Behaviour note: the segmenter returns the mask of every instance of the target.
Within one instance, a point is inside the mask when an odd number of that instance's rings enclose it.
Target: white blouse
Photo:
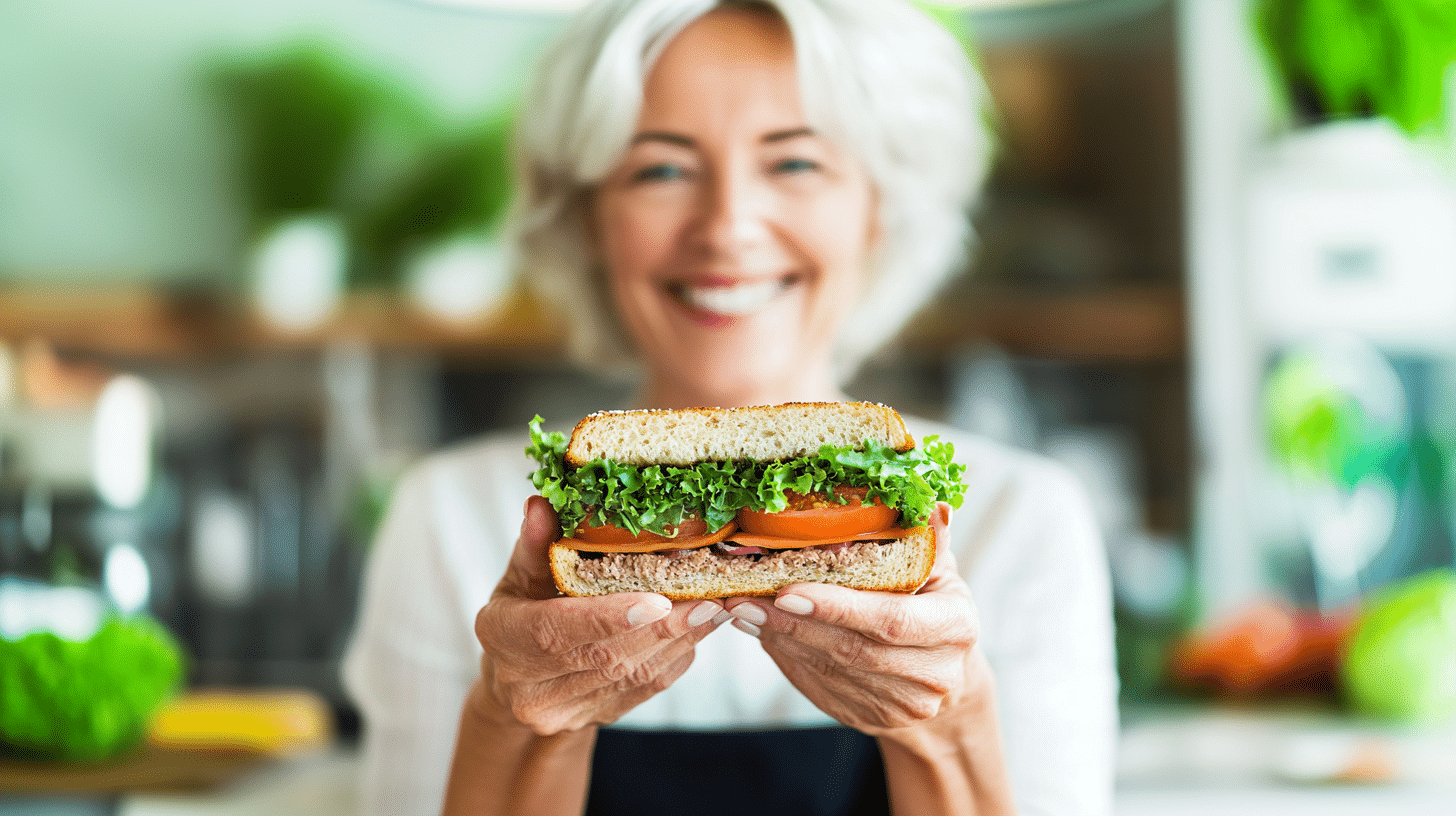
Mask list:
[[[952,523],[953,549],[976,602],[982,625],[981,646],[996,676],[1000,720],[1013,789],[1022,816],[1110,813],[1117,719],[1110,597],[1105,556],[1084,490],[1067,470],[1051,461],[934,423],[906,418],[917,440],[934,433],[955,444],[956,460],[968,464],[966,499]],[[479,672],[480,649],[472,624],[505,569],[518,534],[524,501],[534,492],[528,478],[536,464],[522,453],[527,442],[524,430],[436,454],[411,471],[401,483],[371,552],[357,627],[344,663],[344,681],[365,719],[362,813],[384,816],[435,816],[440,808],[463,700]],[[673,686],[630,712],[616,725],[642,729],[731,729],[821,726],[835,724],[787,681],[753,637],[725,625],[698,644],[692,666]]]

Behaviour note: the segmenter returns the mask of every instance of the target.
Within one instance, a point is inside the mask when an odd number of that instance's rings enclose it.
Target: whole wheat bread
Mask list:
[[[814,549],[781,551],[771,556],[721,555],[710,547],[697,550],[685,558],[673,559],[658,554],[640,553],[606,555],[596,559],[584,558],[582,553],[558,543],[549,548],[550,563],[557,587],[569,596],[593,596],[621,592],[656,592],[674,600],[686,600],[775,595],[780,588],[797,582],[820,582],[867,590],[914,592],[927,581],[935,560],[935,538],[931,527],[912,528],[904,538],[887,542],[858,542],[837,553]],[[607,578],[592,577],[582,565],[604,559],[611,560],[616,574]]]
[[[577,468],[595,459],[608,458],[626,464],[690,465],[700,462],[750,459],[764,461],[792,458],[817,453],[823,444],[859,447],[869,438],[903,453],[916,445],[897,412],[885,406],[866,402],[796,403],[728,409],[647,410],[595,413],[584,418],[574,429],[566,453],[567,463]]]

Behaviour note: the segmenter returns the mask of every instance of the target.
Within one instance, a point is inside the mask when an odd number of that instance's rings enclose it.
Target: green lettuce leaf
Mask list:
[[[824,445],[816,455],[776,461],[705,462],[689,466],[650,465],[638,466],[601,459],[573,469],[564,461],[568,441],[564,433],[543,431],[539,415],[529,425],[531,444],[525,452],[541,465],[530,477],[538,492],[550,501],[568,535],[586,518],[593,527],[609,523],[639,534],[643,530],[666,536],[668,528],[694,516],[705,519],[710,530],[723,526],[745,507],[757,511],[779,512],[787,508],[786,491],[830,493],[835,485],[868,488],[868,496],[900,511],[904,527],[925,525],[936,502],[945,501],[959,508],[966,488],[961,480],[966,466],[953,461],[954,447],[935,436],[926,437],[923,446],[903,453],[868,439],[862,449]]]
[[[148,717],[176,690],[184,675],[184,654],[167,630],[151,619],[141,616],[128,619],[108,618],[86,642],[72,642],[47,631],[33,632],[13,641],[0,638],[0,743],[26,755],[77,760],[102,759],[122,752],[142,741]]]

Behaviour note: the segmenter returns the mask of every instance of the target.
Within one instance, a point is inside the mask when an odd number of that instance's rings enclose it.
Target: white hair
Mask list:
[[[587,213],[593,187],[609,174],[628,146],[640,112],[646,75],[669,41],[698,17],[720,6],[760,8],[779,14],[791,34],[807,123],[862,162],[878,195],[878,237],[857,306],[844,322],[835,350],[835,368],[844,378],[896,332],[964,261],[968,243],[967,209],[988,168],[991,144],[979,112],[986,94],[957,39],[905,0],[598,0],[578,15],[545,58],[536,84],[525,101],[517,148],[519,192],[512,223],[513,251],[527,284],[563,308],[569,321],[568,349],[574,360],[607,371],[635,359],[630,340],[615,315],[603,270],[597,269]]]

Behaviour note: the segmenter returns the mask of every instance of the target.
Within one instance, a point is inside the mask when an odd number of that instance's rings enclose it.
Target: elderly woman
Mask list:
[[[360,623],[346,663],[346,680],[366,716],[364,806],[373,814],[524,814],[605,813],[1108,813],[1116,711],[1106,570],[1087,504],[1073,479],[1051,463],[912,418],[913,434],[942,433],[969,467],[967,498],[953,527],[943,504],[932,519],[940,550],[930,583],[912,596],[800,583],[770,599],[676,602],[642,592],[591,598],[557,598],[544,553],[561,532],[548,502],[531,495],[523,433],[493,439],[433,457],[404,480],[373,551]],[[860,359],[896,330],[962,256],[966,209],[989,153],[975,114],[978,86],[956,41],[912,6],[895,0],[603,0],[581,14],[549,57],[521,132],[524,196],[518,211],[518,253],[524,274],[570,312],[574,355],[591,365],[640,364],[639,407],[732,406],[843,399],[839,384]]]

